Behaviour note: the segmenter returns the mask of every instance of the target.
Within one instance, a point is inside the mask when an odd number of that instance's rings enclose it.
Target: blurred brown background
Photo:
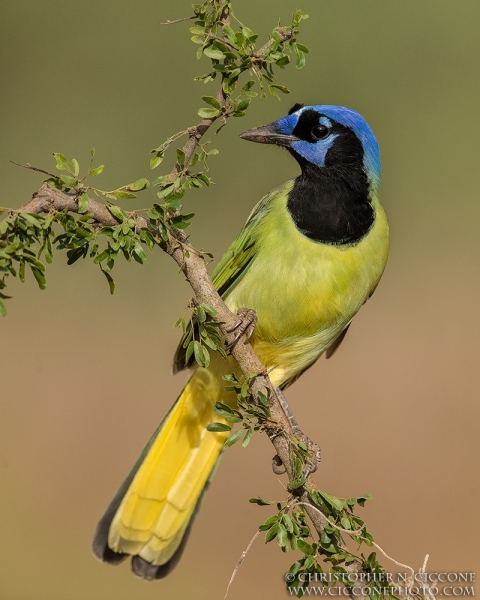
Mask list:
[[[232,120],[215,145],[222,151],[211,163],[215,187],[188,195],[186,206],[198,213],[193,230],[194,243],[219,255],[238,231],[254,203],[270,189],[298,172],[288,153],[239,141],[239,132],[283,116],[294,102],[343,104],[365,115],[380,141],[384,173],[382,196],[393,229],[391,259],[378,291],[357,317],[342,349],[331,362],[322,360],[287,393],[301,425],[322,447],[324,459],[316,479],[327,492],[346,497],[371,492],[375,498],[362,510],[379,544],[400,561],[418,568],[430,552],[429,570],[473,571],[478,563],[478,525],[479,255],[480,47],[478,29],[480,6],[477,0],[329,1],[303,0],[298,4],[310,14],[301,41],[311,48],[305,70],[287,69],[278,80],[293,89],[289,97],[256,102],[246,118]],[[170,363],[179,336],[172,326],[191,294],[171,260],[156,251],[143,266],[124,264],[116,266],[117,293],[111,297],[104,276],[86,260],[67,268],[61,253],[48,271],[48,290],[40,293],[30,275],[26,283],[11,282],[7,318],[1,320],[0,493],[0,600],[118,600],[166,598],[222,598],[233,567],[269,510],[247,503],[251,496],[282,499],[285,493],[270,467],[272,446],[259,434],[246,451],[236,446],[228,451],[199,515],[182,562],[167,580],[149,584],[132,577],[126,564],[115,568],[98,564],[89,550],[95,524],[149,436],[182,387],[185,376],[170,377]],[[150,174],[148,151],[173,133],[195,122],[201,95],[214,93],[215,87],[193,82],[193,76],[206,72],[206,63],[196,62],[186,23],[162,28],[160,22],[190,14],[189,2],[17,0],[1,6],[1,204],[15,207],[27,201],[42,177],[9,164],[8,159],[53,169],[52,151],[76,157],[85,168],[91,145],[97,148],[97,162],[107,165],[101,184],[106,190]],[[229,599],[285,598],[283,575],[295,557],[257,540],[231,588]],[[297,2],[236,0],[238,17],[264,36],[280,18],[287,21]],[[136,204],[124,200],[124,207],[144,207],[155,196],[148,191]]]

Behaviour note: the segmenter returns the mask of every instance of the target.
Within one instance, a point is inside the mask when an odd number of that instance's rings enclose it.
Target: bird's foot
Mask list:
[[[304,460],[304,469],[303,476],[306,477],[316,472],[319,466],[321,459],[321,449],[316,443],[309,438],[297,427],[294,430],[295,442],[298,442],[297,446],[301,449]]]
[[[277,397],[284,413],[288,419],[292,427],[294,436],[293,442],[298,446],[302,454],[304,461],[304,469],[303,476],[307,477],[318,469],[319,464],[321,460],[321,451],[319,446],[305,435],[301,430],[286,399],[279,387],[275,388]],[[272,468],[275,474],[282,474],[286,472],[281,459],[278,455],[274,455],[272,462]]]
[[[237,312],[238,319],[232,327],[226,330],[229,334],[235,332],[235,336],[231,342],[225,344],[224,348],[228,353],[234,348],[244,333],[245,335],[245,339],[244,344],[247,344],[254,331],[257,321],[257,317],[254,310],[245,308],[240,308]]]

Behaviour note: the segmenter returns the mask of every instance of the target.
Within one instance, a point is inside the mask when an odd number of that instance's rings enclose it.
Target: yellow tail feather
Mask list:
[[[225,391],[220,371],[225,371],[226,365],[224,360],[221,368],[218,360],[209,370],[197,369],[161,426],[120,501],[114,515],[109,520],[107,552],[94,548],[95,553],[103,560],[110,562],[119,562],[119,560],[108,560],[107,554],[111,550],[118,556],[129,554],[138,556],[152,565],[165,565],[174,555],[181,543],[203,490],[217,461],[228,433],[215,433],[205,430],[208,423],[221,420],[213,411],[214,402],[221,400],[233,405],[234,395]]]

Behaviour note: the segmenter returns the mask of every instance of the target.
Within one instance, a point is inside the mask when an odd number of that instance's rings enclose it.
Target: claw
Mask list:
[[[303,476],[307,477],[317,471],[319,464],[321,460],[321,449],[316,443],[311,440],[297,427],[294,427],[295,435],[296,439],[304,445],[305,445],[310,456],[305,458],[304,467],[304,471]]]
[[[254,331],[257,321],[257,317],[254,310],[245,308],[241,308],[237,312],[238,319],[232,327],[226,330],[229,333],[236,331],[235,336],[231,342],[225,344],[224,349],[227,351],[231,351],[235,346],[243,335],[245,334],[246,338],[244,342],[246,345]]]
[[[284,474],[287,470],[283,467],[283,463],[280,457],[279,457],[277,453],[273,458],[272,461],[272,469],[275,474],[279,475]],[[284,468],[279,468],[282,467]]]
[[[284,413],[289,420],[293,430],[296,439],[306,447],[310,457],[305,457],[304,462],[304,470],[303,474],[306,478],[311,474],[315,473],[318,468],[321,458],[321,451],[319,446],[305,435],[301,430],[298,425],[285,397],[280,389],[277,386],[276,391],[277,397]]]

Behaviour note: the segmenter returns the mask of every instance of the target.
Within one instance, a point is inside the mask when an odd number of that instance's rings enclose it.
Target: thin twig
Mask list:
[[[161,25],[169,25],[174,24],[185,21],[190,20],[192,20],[196,18],[196,14],[192,16],[186,17],[174,20],[168,20],[165,22],[159,24]]]
[[[17,166],[28,169],[43,173],[44,174],[48,175],[53,178],[58,178],[58,175],[56,175],[44,170],[33,166],[29,163],[25,165],[23,165],[14,161],[10,160],[11,161],[8,161]]]
[[[224,600],[226,599],[231,585],[239,569],[255,540],[262,531],[258,530],[253,537],[247,547],[245,551],[243,551],[238,561],[227,586],[226,592],[224,598]]]

